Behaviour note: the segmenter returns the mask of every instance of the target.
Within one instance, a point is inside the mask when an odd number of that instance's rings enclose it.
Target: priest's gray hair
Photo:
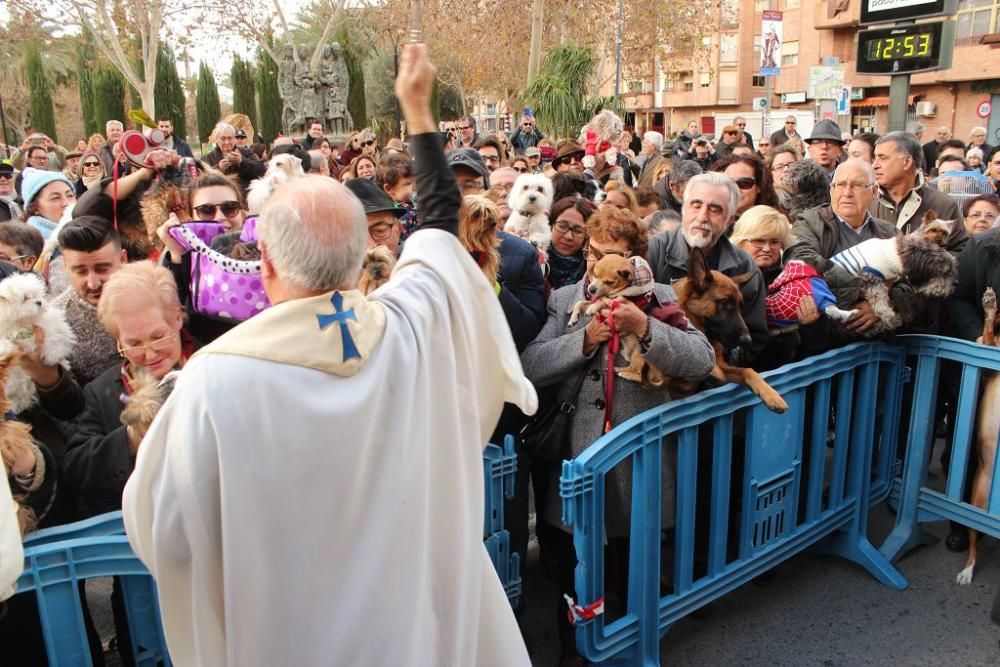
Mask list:
[[[694,176],[689,179],[684,189],[683,200],[683,204],[686,205],[691,187],[699,183],[704,183],[725,189],[727,191],[729,202],[726,213],[727,217],[732,217],[736,212],[739,202],[739,190],[734,180],[724,174],[717,172],[706,172]]]
[[[258,235],[279,277],[302,287],[318,291],[355,288],[360,273],[368,236],[366,217],[360,201],[338,181],[325,176],[307,175],[289,181],[278,187],[262,208],[258,224]]]

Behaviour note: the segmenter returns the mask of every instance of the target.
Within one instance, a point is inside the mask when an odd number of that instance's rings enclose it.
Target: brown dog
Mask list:
[[[783,413],[789,408],[781,395],[763,380],[754,369],[733,366],[728,363],[726,351],[740,344],[750,343],[749,331],[742,317],[740,307],[742,300],[740,287],[752,278],[752,273],[731,278],[718,271],[710,270],[702,249],[691,248],[688,276],[673,284],[679,303],[693,326],[704,333],[715,350],[716,364],[710,375],[721,381],[746,385],[773,411]],[[671,380],[670,387],[672,395],[684,395],[692,393],[695,388],[688,382]]]
[[[363,294],[368,295],[388,281],[396,262],[396,258],[393,252],[382,244],[366,250],[358,283],[358,288]]]
[[[635,289],[635,269],[632,260],[616,255],[609,254],[604,256],[594,267],[592,279],[587,288],[590,298],[579,301],[574,306],[569,322],[571,326],[577,322],[582,314],[593,317],[606,307],[601,297],[610,299],[625,298],[640,295],[629,293]],[[647,389],[654,390],[663,387],[667,379],[665,375],[642,357],[638,337],[634,334],[621,337],[621,355],[631,363],[625,367],[616,367],[616,374],[624,379],[637,382]],[[651,282],[651,269],[648,273]]]
[[[972,496],[972,504],[981,509],[986,509],[991,487],[991,482],[996,458],[998,437],[1000,433],[1000,373],[993,373],[984,379],[982,393],[977,414],[977,420],[979,465],[975,475]],[[1000,320],[997,316],[997,298],[993,288],[986,288],[982,300],[984,311],[984,328],[980,343],[990,346],[998,346],[1000,342]],[[977,531],[970,528],[968,557],[964,568],[956,577],[957,584],[966,585],[972,582],[977,555]]]

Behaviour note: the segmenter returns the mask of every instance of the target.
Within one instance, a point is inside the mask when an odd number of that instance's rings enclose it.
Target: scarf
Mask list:
[[[586,267],[582,250],[570,256],[560,255],[550,244],[548,255],[548,278],[552,289],[557,289],[567,285],[574,284],[582,278]]]
[[[44,240],[48,240],[59,223],[48,220],[48,219],[41,216],[33,215],[27,220],[27,224],[28,224],[40,232]]]
[[[84,177],[81,179],[83,183],[87,190],[89,190],[95,187],[100,185],[103,179],[103,176],[99,174],[98,176],[87,178],[89,177]]]

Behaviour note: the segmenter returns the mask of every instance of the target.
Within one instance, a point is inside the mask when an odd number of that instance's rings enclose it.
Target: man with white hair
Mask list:
[[[98,156],[104,169],[104,173],[109,176],[112,175],[112,169],[117,159],[115,152],[115,148],[121,136],[124,132],[124,127],[122,122],[117,120],[110,120],[106,122],[105,135],[106,141],[98,151]],[[128,163],[123,161],[121,163],[125,170],[118,174],[128,173]]]
[[[683,224],[674,230],[660,233],[650,238],[647,258],[653,269],[656,283],[670,284],[687,276],[690,248],[702,248],[710,268],[733,278],[746,275],[750,277],[741,284],[742,299],[741,312],[753,339],[749,347],[740,350],[737,361],[746,365],[766,344],[768,335],[765,313],[765,299],[767,292],[762,275],[750,255],[743,250],[732,245],[725,233],[733,223],[739,200],[739,191],[734,181],[722,173],[710,172],[691,177],[684,190],[681,215]]]
[[[138,450],[137,464],[124,493],[124,518],[130,542],[157,581],[164,628],[172,661],[180,665],[530,665],[510,604],[482,544],[483,491],[482,450],[507,400],[533,414],[538,399],[522,368],[493,287],[457,238],[460,193],[445,159],[429,103],[436,74],[424,44],[408,44],[401,54],[396,90],[410,136],[421,203],[421,226],[409,237],[390,281],[368,299],[355,289],[368,235],[362,203],[334,179],[308,175],[279,186],[262,210],[258,226],[262,281],[272,306],[202,349],[184,368],[171,395]]]
[[[646,131],[642,137],[642,145],[640,153],[637,157],[637,162],[640,167],[639,180],[639,185],[648,185],[651,175],[655,173],[657,166],[664,159],[661,152],[664,137],[662,133],[654,131]]]
[[[974,148],[978,148],[982,153],[983,157],[987,156],[993,151],[993,146],[986,142],[987,134],[987,129],[982,126],[972,127],[969,136],[970,141],[967,146],[967,150]]]
[[[225,174],[236,174],[245,195],[251,181],[261,177],[266,173],[267,165],[259,160],[249,148],[237,146],[236,130],[231,124],[220,122],[216,126],[213,132],[216,144],[216,149],[204,155],[202,159],[211,166],[216,168]]]

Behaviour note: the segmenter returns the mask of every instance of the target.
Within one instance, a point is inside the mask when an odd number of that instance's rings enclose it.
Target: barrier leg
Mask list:
[[[77,579],[68,577],[58,583],[48,584],[36,588],[40,620],[45,641],[48,660],[50,665],[73,667],[91,667],[92,663],[89,643],[84,622]],[[61,628],[53,627],[55,618],[62,624]],[[71,630],[65,626],[68,620],[74,626]]]
[[[846,532],[841,532],[829,541],[816,546],[815,552],[833,555],[849,560],[861,566],[882,584],[903,591],[908,585],[907,581],[882,553],[873,546],[865,536],[853,536]]]
[[[910,415],[910,427],[900,490],[900,498],[895,527],[880,548],[881,552],[891,563],[915,547],[934,543],[938,540],[919,526],[919,504],[920,488],[925,485],[933,431],[933,411],[914,409]],[[939,369],[938,358],[921,355],[918,364],[914,383],[913,406],[934,406]]]
[[[158,600],[154,582],[151,576],[125,576],[119,578],[122,594],[124,599],[135,661],[137,667],[148,665],[156,666],[161,660],[166,667],[170,665],[158,612]]]

